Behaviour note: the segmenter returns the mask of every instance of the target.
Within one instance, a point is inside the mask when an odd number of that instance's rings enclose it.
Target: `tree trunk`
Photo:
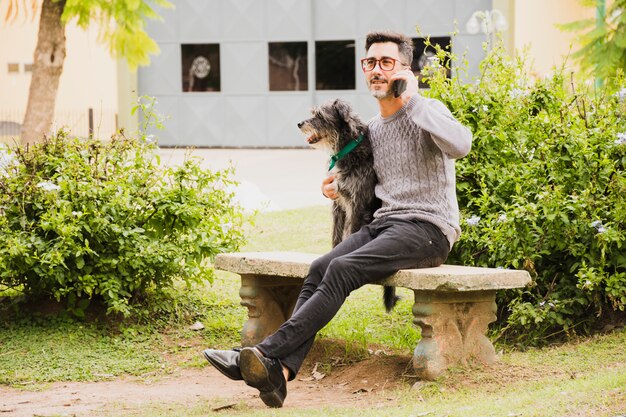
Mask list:
[[[34,62],[27,107],[21,131],[21,143],[25,145],[43,141],[44,135],[48,133],[53,121],[57,91],[66,53],[65,26],[61,19],[65,4],[65,0],[56,1],[52,0],[43,0],[37,44],[34,55]]]

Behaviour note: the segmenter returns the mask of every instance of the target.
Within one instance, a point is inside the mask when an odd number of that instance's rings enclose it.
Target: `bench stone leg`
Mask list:
[[[470,361],[477,361],[484,364],[492,364],[496,358],[494,347],[486,335],[488,324],[496,320],[495,291],[449,292],[420,291],[415,290],[415,302],[413,307],[414,323],[421,328],[421,340],[415,350],[413,358],[413,365],[418,377],[424,380],[434,380],[450,366],[466,365]]]
[[[243,327],[241,335],[242,346],[252,346],[260,342],[266,337],[275,332],[291,315],[304,280],[261,275],[241,275],[242,283],[240,290],[241,304],[248,309],[248,319]]]

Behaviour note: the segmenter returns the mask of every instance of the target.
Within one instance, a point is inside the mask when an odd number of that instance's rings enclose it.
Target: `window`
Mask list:
[[[182,70],[182,91],[187,92],[220,91],[220,57],[219,44],[181,44]]]
[[[316,61],[316,90],[338,90],[355,89],[355,42],[352,40],[345,40],[341,41],[317,41],[315,53]]]
[[[25,63],[24,66],[24,72],[32,72],[34,64],[30,63]]]
[[[422,72],[425,67],[433,63],[436,59],[434,46],[430,46],[426,47],[424,38],[413,38],[414,47],[413,58],[411,69],[419,80],[420,88],[428,87],[428,83],[423,80]],[[439,45],[445,50],[449,50],[450,46],[450,37],[431,37],[430,40],[431,45]],[[447,70],[447,78],[451,76],[450,70]],[[444,66],[450,64],[447,61],[442,63]]]
[[[7,65],[8,69],[8,73],[19,73],[19,63],[8,63]]]
[[[269,42],[269,87],[270,91],[295,91],[308,90],[307,49],[307,42]]]

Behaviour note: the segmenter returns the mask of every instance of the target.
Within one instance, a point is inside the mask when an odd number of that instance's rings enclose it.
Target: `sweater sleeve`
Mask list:
[[[418,94],[412,97],[414,104],[409,110],[409,114],[412,121],[420,127],[430,133],[434,142],[449,158],[454,159],[462,158],[468,154],[471,148],[472,138],[472,134],[470,130],[457,121],[446,106],[438,100],[425,98]]]

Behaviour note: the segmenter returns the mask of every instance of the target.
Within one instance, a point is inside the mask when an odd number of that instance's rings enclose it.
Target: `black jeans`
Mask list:
[[[448,241],[439,228],[427,222],[390,217],[375,219],[375,220],[347,238],[327,254],[315,260],[311,266],[296,303],[292,316],[273,334],[269,336],[256,346],[265,356],[279,359],[283,365],[290,370],[290,380],[295,377],[313,343],[316,333],[326,325],[335,315],[350,293],[366,284],[380,280],[402,269],[419,268],[438,266],[444,262],[448,255],[450,248]]]

